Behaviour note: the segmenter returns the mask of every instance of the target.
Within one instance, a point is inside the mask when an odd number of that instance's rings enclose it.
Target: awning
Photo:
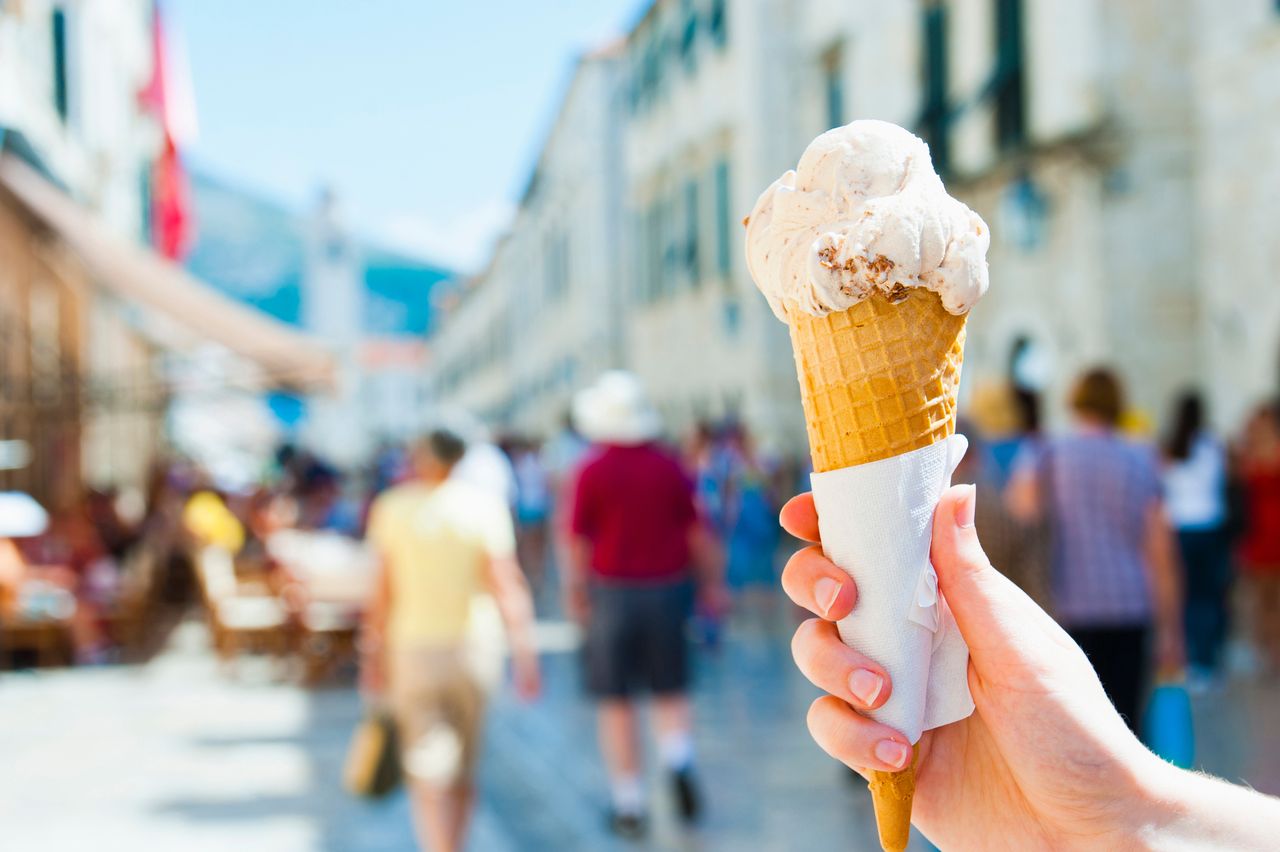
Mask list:
[[[331,353],[313,338],[253,308],[241,304],[201,282],[178,265],[164,259],[148,249],[114,233],[41,174],[12,153],[0,153],[0,185],[52,231],[78,256],[90,271],[94,281],[127,302],[158,312],[190,332],[194,343],[211,340],[254,362],[272,383],[295,388],[328,388],[334,381],[334,361]]]

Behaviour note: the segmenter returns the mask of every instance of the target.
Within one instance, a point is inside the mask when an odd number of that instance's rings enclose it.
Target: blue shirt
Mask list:
[[[1159,471],[1154,451],[1148,446],[1128,441],[1111,432],[1073,434],[1051,439],[1033,461],[1047,509],[1053,541],[1052,596],[1056,618],[1067,627],[1101,627],[1147,625],[1151,620],[1151,597],[1146,550],[1147,515],[1162,495]]]

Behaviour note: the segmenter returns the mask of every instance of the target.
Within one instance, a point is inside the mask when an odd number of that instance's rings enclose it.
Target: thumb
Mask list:
[[[976,489],[975,485],[956,485],[946,491],[939,502],[934,515],[930,557],[939,578],[939,583],[974,660],[978,662],[996,652],[1015,647],[1027,638],[1027,627],[1049,617],[1006,577],[993,568],[978,539],[975,523]]]

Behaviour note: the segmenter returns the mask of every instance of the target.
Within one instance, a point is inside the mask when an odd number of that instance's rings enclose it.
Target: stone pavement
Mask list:
[[[347,739],[360,713],[359,697],[346,687],[311,691],[272,682],[266,665],[247,665],[236,679],[220,674],[207,649],[202,626],[192,621],[179,627],[166,651],[146,666],[0,674],[0,849],[27,852],[158,850],[261,852],[379,852],[414,848],[403,794],[375,804],[353,799],[338,786]],[[739,630],[718,655],[702,658],[698,693],[699,760],[709,802],[707,818],[695,832],[677,830],[659,777],[655,780],[653,850],[875,849],[874,828],[864,788],[814,747],[804,730],[803,715],[815,692],[790,665],[785,631]],[[596,752],[591,712],[578,693],[572,654],[547,656],[546,696],[526,707],[505,692],[495,701],[481,773],[481,797],[470,848],[477,850],[602,850],[638,847],[614,843],[603,831],[604,781]],[[1202,754],[1208,769],[1280,794],[1280,733],[1264,722],[1278,717],[1280,688],[1239,682],[1221,699],[1197,699]]]

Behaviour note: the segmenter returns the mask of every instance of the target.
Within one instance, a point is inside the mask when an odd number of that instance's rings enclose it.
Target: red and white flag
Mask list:
[[[194,235],[194,211],[189,180],[182,163],[181,147],[194,141],[196,131],[195,104],[189,71],[181,40],[171,29],[167,32],[158,2],[154,8],[152,28],[153,70],[151,80],[139,95],[143,106],[157,118],[164,136],[161,151],[153,164],[150,185],[150,216],[152,244],[163,256],[180,261],[190,248]]]

